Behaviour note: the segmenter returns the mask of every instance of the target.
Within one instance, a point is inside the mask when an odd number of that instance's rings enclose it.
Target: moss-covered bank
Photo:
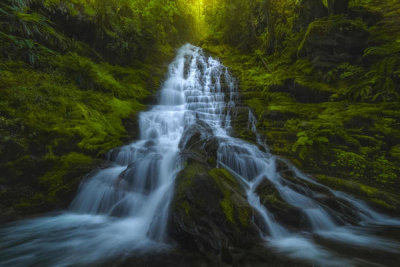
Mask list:
[[[239,80],[242,101],[253,110],[258,120],[258,129],[265,137],[273,153],[287,158],[307,173],[313,174],[316,179],[335,188],[356,194],[391,212],[399,213],[400,163],[399,153],[400,133],[400,56],[399,52],[400,24],[398,19],[400,3],[395,1],[349,1],[349,7],[336,12],[330,11],[319,1],[305,0],[291,6],[289,1],[255,1],[261,9],[243,10],[239,17],[250,16],[259,31],[253,31],[252,40],[247,38],[229,40],[229,34],[239,36],[239,32],[226,32],[226,28],[217,28],[203,44],[204,48],[221,59]],[[248,133],[238,128],[236,132],[244,138],[249,138]],[[269,4],[269,9],[263,9],[261,2]],[[263,21],[261,14],[270,18]]]
[[[66,207],[73,196],[80,181],[86,173],[103,162],[104,154],[111,148],[121,145],[137,136],[136,115],[150,103],[164,76],[168,64],[181,40],[189,37],[190,24],[184,23],[188,14],[184,14],[175,0],[166,5],[161,1],[65,1],[7,0],[0,3],[0,149],[1,153],[0,168],[0,221],[45,211]],[[184,24],[187,29],[181,29]]]

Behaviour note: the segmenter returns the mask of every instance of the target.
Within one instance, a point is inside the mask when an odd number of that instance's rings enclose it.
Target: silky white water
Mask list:
[[[160,91],[158,104],[139,116],[140,140],[124,147],[114,149],[108,153],[109,168],[99,170],[83,182],[69,210],[55,215],[15,223],[0,229],[0,266],[53,266],[90,265],[143,252],[163,249],[168,247],[167,221],[170,203],[174,193],[174,179],[183,166],[179,151],[179,143],[186,127],[200,120],[209,124],[220,141],[218,152],[218,165],[227,169],[244,185],[248,201],[261,218],[260,235],[265,241],[266,246],[285,256],[302,259],[314,265],[329,266],[348,266],[359,264],[358,260],[324,246],[319,240],[324,240],[330,243],[372,248],[394,254],[399,254],[399,243],[372,234],[368,227],[372,225],[400,225],[400,220],[390,218],[374,211],[364,203],[342,192],[332,190],[291,167],[297,181],[288,181],[277,170],[276,164],[277,158],[270,153],[256,129],[256,118],[249,112],[249,127],[256,135],[257,146],[231,136],[231,123],[238,95],[236,83],[227,70],[220,62],[210,57],[206,57],[200,48],[188,44],[179,49],[176,58],[170,65],[167,78]],[[309,226],[293,229],[280,222],[268,208],[261,204],[256,188],[267,179],[285,202],[301,211]],[[355,214],[355,219],[348,220],[321,202],[321,194],[334,196],[344,202]],[[314,185],[326,193],[316,192],[301,185],[301,180]]]
[[[194,64],[188,73],[184,73],[185,65],[197,49],[188,45],[180,49],[174,61],[170,64],[167,78],[160,92],[159,104],[148,111],[141,113],[139,118],[140,140],[129,145],[109,151],[110,167],[98,171],[81,184],[79,191],[68,212],[48,217],[19,222],[0,230],[0,265],[15,266],[43,265],[48,266],[84,265],[96,263],[116,257],[128,256],[133,252],[165,248],[167,219],[170,201],[173,195],[173,186],[175,177],[182,167],[178,146],[185,126],[196,121],[190,105],[190,95],[198,95],[194,89],[199,87],[196,83],[198,79]]]

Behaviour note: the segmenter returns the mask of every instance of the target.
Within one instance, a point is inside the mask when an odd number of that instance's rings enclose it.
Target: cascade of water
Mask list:
[[[169,204],[173,195],[173,186],[176,175],[182,168],[178,145],[185,128],[199,120],[210,125],[219,141],[218,156],[218,165],[226,168],[244,184],[250,205],[261,215],[263,225],[261,235],[273,249],[296,258],[301,258],[320,265],[352,265],[349,260],[340,260],[337,255],[316,242],[316,237],[331,241],[367,247],[374,243],[376,249],[394,252],[400,247],[398,243],[368,234],[363,226],[370,224],[400,225],[400,221],[375,212],[364,203],[342,192],[332,190],[308,177],[289,164],[294,177],[290,181],[278,172],[276,164],[277,158],[270,153],[256,129],[257,120],[249,110],[249,128],[255,133],[258,144],[265,149],[260,150],[258,146],[230,136],[233,113],[238,95],[236,83],[226,68],[213,58],[204,56],[202,49],[186,44],[179,51],[169,68],[168,77],[161,90],[159,104],[139,116],[140,140],[129,145],[114,149],[108,153],[110,167],[100,170],[83,182],[68,212],[52,216],[19,222],[0,230],[0,265],[24,266],[37,264],[53,266],[86,265],[148,249],[163,249],[167,238],[166,226]],[[287,204],[304,214],[309,226],[297,229],[289,228],[261,203],[257,188],[266,180]],[[321,201],[321,196],[340,198],[357,216],[351,220],[344,216],[339,216]],[[307,183],[322,190],[316,192],[300,182]]]
[[[249,109],[248,128],[256,135],[255,141],[266,151],[260,151],[258,147],[226,135],[219,146],[218,155],[218,163],[233,173],[247,186],[247,198],[252,207],[260,213],[269,232],[266,237],[270,247],[295,258],[300,258],[308,261],[313,264],[320,264],[324,266],[338,266],[342,265],[351,266],[353,262],[342,258],[317,244],[312,237],[317,236],[343,243],[367,248],[373,243],[374,248],[393,253],[400,254],[400,243],[371,235],[360,226],[367,224],[400,226],[400,219],[390,218],[374,211],[363,202],[352,197],[342,192],[333,190],[315,181],[302,173],[288,162],[286,162],[298,182],[302,180],[314,185],[327,193],[334,196],[348,204],[358,217],[357,226],[352,222],[348,221],[338,224],[342,219],[332,217],[329,207],[318,201],[321,193],[314,192],[308,188],[287,180],[277,171],[275,163],[277,158],[270,153],[268,148],[256,128],[257,120]],[[275,188],[281,198],[290,205],[302,211],[306,215],[312,230],[303,229],[299,232],[293,232],[278,222],[272,213],[260,202],[260,198],[257,193],[257,188],[261,183],[263,179],[267,179]]]
[[[55,266],[88,264],[127,254],[132,251],[163,248],[166,240],[166,229],[169,205],[173,195],[173,185],[176,175],[182,168],[178,145],[185,127],[193,123],[198,119],[205,121],[223,133],[229,126],[229,120],[225,120],[225,96],[220,88],[233,83],[226,69],[215,60],[204,56],[199,48],[186,44],[179,50],[175,59],[169,66],[168,77],[161,90],[159,104],[148,111],[141,113],[139,118],[140,140],[129,145],[111,150],[107,156],[111,166],[98,171],[81,184],[79,191],[67,212],[53,216],[19,222],[0,230],[0,265],[24,266],[38,264]]]

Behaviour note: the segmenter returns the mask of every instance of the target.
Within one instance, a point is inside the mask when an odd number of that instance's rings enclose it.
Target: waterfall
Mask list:
[[[68,211],[52,216],[19,222],[0,230],[0,265],[15,266],[28,266],[37,264],[49,266],[86,265],[128,255],[134,251],[144,251],[165,248],[167,239],[166,229],[169,206],[174,190],[174,179],[182,167],[178,146],[185,126],[195,122],[196,118],[192,110],[191,98],[200,97],[200,94],[193,89],[199,87],[197,73],[197,59],[187,60],[200,50],[188,44],[179,50],[175,59],[169,66],[168,76],[161,89],[159,103],[146,112],[142,112],[139,118],[140,140],[125,146],[111,150],[107,156],[110,163],[109,167],[98,171],[81,184],[79,191]],[[222,97],[209,91],[207,101],[213,104],[217,100],[223,103]],[[202,63],[212,65],[204,71],[213,71],[212,61]],[[204,80],[205,84],[212,81]],[[216,124],[221,120],[215,120]]]
[[[277,169],[278,158],[271,154],[256,129],[256,117],[249,111],[248,128],[255,133],[257,145],[231,136],[233,115],[238,95],[236,83],[227,68],[211,57],[206,57],[200,48],[187,44],[178,50],[176,57],[169,67],[168,76],[159,93],[159,103],[147,111],[141,113],[139,118],[140,140],[112,150],[108,154],[109,166],[94,173],[81,184],[79,190],[68,211],[44,217],[17,222],[0,229],[0,265],[11,266],[29,266],[33,265],[50,266],[91,265],[148,251],[168,249],[167,221],[170,203],[173,197],[175,176],[184,168],[178,147],[186,127],[199,121],[206,123],[213,129],[214,136],[219,136],[218,165],[227,169],[244,185],[249,204],[261,215],[260,235],[267,247],[291,257],[305,260],[312,264],[330,266],[358,264],[354,260],[345,258],[332,249],[324,247],[323,243],[345,244],[397,253],[400,248],[399,243],[373,235],[368,229],[372,225],[400,225],[400,220],[390,218],[374,211],[363,202],[342,192],[333,190],[315,181],[287,163],[294,179],[286,179]],[[285,202],[304,215],[307,226],[293,229],[281,222],[260,200],[257,189],[264,182],[268,182]],[[338,215],[321,200],[325,197],[333,197],[343,202],[355,214],[351,219]]]

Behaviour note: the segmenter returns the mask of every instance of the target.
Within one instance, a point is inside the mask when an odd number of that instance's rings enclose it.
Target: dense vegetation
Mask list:
[[[400,208],[398,189],[400,185],[400,98],[400,2],[395,0],[388,1],[366,0],[271,0],[239,1],[213,0],[204,10],[208,26],[208,37],[204,47],[222,59],[223,63],[230,67],[240,82],[243,101],[255,111],[258,121],[258,129],[263,131],[269,145],[274,153],[288,158],[302,169],[313,174],[322,182],[339,189],[350,191],[389,209],[398,212]],[[241,137],[248,137],[250,133],[243,129],[237,129]]]
[[[170,213],[156,213],[151,224],[163,222],[169,243],[177,245],[164,255],[123,252],[118,259],[110,258],[110,265],[215,266],[227,265],[242,266],[309,266],[288,252],[278,253],[264,244],[273,240],[263,238],[276,230],[269,226],[261,211],[265,207],[286,233],[275,240],[283,241],[293,233],[341,255],[349,255],[361,265],[370,263],[362,257],[375,258],[371,263],[397,265],[399,255],[393,250],[393,259],[378,251],[379,244],[364,249],[344,240],[330,242],[314,230],[329,231],[357,229],[364,210],[324,186],[346,192],[373,205],[379,212],[400,216],[400,0],[52,0],[1,0],[0,8],[0,223],[67,207],[85,176],[111,166],[110,160],[119,152],[118,147],[138,137],[137,114],[153,104],[176,49],[188,41],[200,46],[209,54],[220,59],[238,81],[240,97],[232,111],[232,134],[276,155],[264,172],[254,171],[259,179],[251,186],[259,206],[254,206],[242,181],[219,158],[224,137],[216,136],[212,127],[200,119],[191,125],[185,125],[179,145],[179,155],[184,167],[175,177],[174,196],[159,198]],[[165,168],[149,173],[135,172],[142,161],[134,161],[106,186],[114,193],[134,193],[144,199],[153,189],[152,175],[163,172]],[[360,234],[369,233],[365,240],[375,241],[373,234],[399,239],[399,229],[364,226]],[[228,93],[230,78],[209,75],[210,79],[199,78],[199,84],[217,83],[222,92]],[[196,65],[200,74],[208,73],[197,58],[185,55],[185,60],[194,58],[193,64],[183,64],[182,71],[187,78],[190,67]],[[312,201],[287,201],[280,185]],[[252,113],[256,117],[257,129],[269,147],[258,144],[251,128]],[[125,213],[117,201],[109,215],[112,222]],[[131,177],[145,181],[140,192],[124,190],[136,182]],[[147,139],[142,148],[151,154],[157,143]],[[321,184],[300,177],[293,164]],[[255,154],[251,161],[240,161],[251,171],[255,170]],[[36,246],[33,236],[16,245]],[[149,169],[159,164],[159,153],[151,161]],[[242,154],[240,145],[226,153]],[[147,200],[134,205],[148,208]],[[278,186],[271,181],[277,177],[283,182]],[[153,240],[150,221],[147,236]],[[243,150],[244,159],[254,150]],[[210,100],[206,98],[199,106],[207,106]],[[107,151],[113,148],[113,152],[107,160]],[[60,232],[53,229],[51,236]]]
[[[111,148],[120,145],[135,136],[137,112],[146,108],[158,88],[174,49],[184,42],[202,39],[201,45],[222,60],[238,78],[243,102],[256,113],[259,128],[274,153],[289,159],[302,169],[314,175],[323,183],[358,194],[392,211],[400,211],[400,201],[397,191],[400,185],[400,19],[400,1],[356,0],[191,0],[86,0],[4,0],[0,5],[0,148],[2,155],[0,163],[0,206],[2,218],[9,219],[19,214],[27,214],[65,206],[73,195],[83,175],[103,162],[104,154]],[[251,139],[251,133],[243,127],[235,130],[240,137]]]
[[[158,88],[174,50],[184,41],[191,38],[193,21],[187,1],[147,0],[113,0],[75,1],[53,0],[40,1],[32,0],[7,0],[0,3],[0,149],[1,153],[0,170],[0,217],[7,220],[19,214],[29,214],[66,206],[74,194],[82,176],[100,163],[109,149],[131,140],[136,131],[136,113],[144,109]]]

